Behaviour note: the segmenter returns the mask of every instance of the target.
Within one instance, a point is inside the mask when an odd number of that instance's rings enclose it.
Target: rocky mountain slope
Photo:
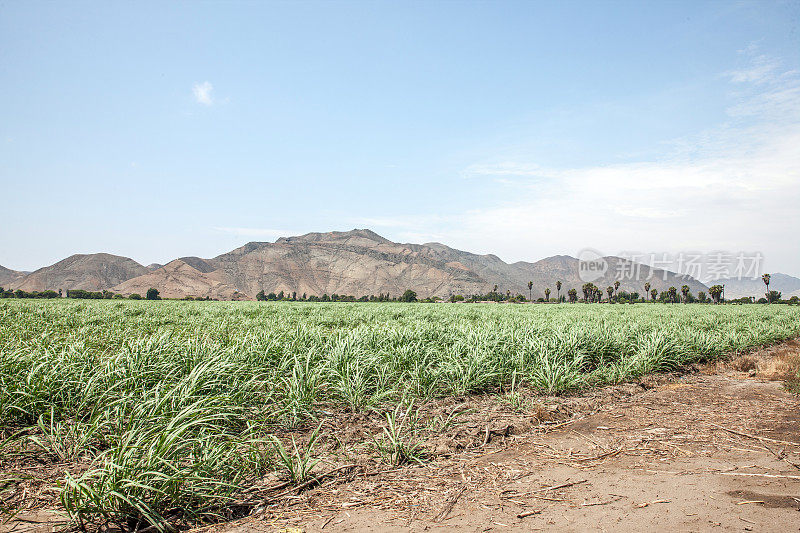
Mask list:
[[[29,273],[26,272],[18,271],[6,268],[0,265],[0,287],[8,288],[10,286],[16,283]]]
[[[533,263],[506,263],[494,255],[479,255],[454,249],[438,243],[418,244],[401,244],[390,241],[369,230],[353,230],[346,232],[312,233],[301,236],[282,238],[273,243],[253,242],[211,259],[184,257],[141,278],[128,281],[112,289],[125,294],[144,291],[152,285],[169,297],[206,296],[224,299],[253,298],[260,291],[317,295],[338,293],[357,296],[386,293],[396,296],[409,288],[415,290],[420,297],[483,294],[498,286],[498,291],[528,294],[527,281],[534,281],[533,297],[543,296],[545,287],[551,288],[551,297],[556,298],[555,281],[563,281],[562,294],[572,287],[579,290],[583,283],[578,276],[578,259],[566,256],[556,256]],[[674,274],[656,270],[649,283],[658,290],[687,283],[694,293],[707,288],[692,278],[684,279]],[[594,283],[604,289],[616,279],[618,265],[625,260],[610,257],[608,272]],[[643,281],[622,280],[621,290],[643,292]],[[641,279],[650,275],[649,267],[641,266]]]
[[[543,297],[545,288],[551,288],[551,298],[556,298],[556,280],[563,281],[562,294],[575,287],[579,293],[583,282],[578,275],[578,260],[568,256],[555,256],[535,262],[506,263],[494,255],[479,255],[454,249],[439,243],[415,244],[393,243],[366,228],[344,232],[312,233],[300,236],[281,238],[274,242],[252,242],[215,258],[183,257],[164,265],[143,266],[130,259],[104,254],[72,257],[28,275],[11,287],[32,290],[79,288],[90,290],[109,289],[123,294],[144,293],[151,287],[157,288],[165,298],[196,296],[224,299],[254,299],[259,290],[312,295],[337,294],[357,296],[387,294],[398,296],[407,289],[415,290],[420,297],[483,294],[497,286],[499,291],[528,296],[528,282],[533,281],[533,298]],[[621,290],[643,293],[645,280],[660,291],[672,286],[689,285],[694,294],[707,288],[693,278],[684,278],[670,272],[652,271],[646,265],[637,265],[615,257],[607,257],[608,271],[595,284],[602,289],[613,284],[620,269],[630,271],[633,264],[639,268],[638,279],[621,279]]]
[[[144,296],[149,288],[157,288],[163,298],[176,298],[206,296],[223,300],[247,299],[246,295],[240,294],[237,289],[228,283],[223,272],[217,271],[201,271],[182,259],[177,259],[164,266],[141,276],[135,277],[113,287],[111,291],[127,295],[134,293]]]
[[[725,285],[725,295],[726,299],[732,299],[744,297],[755,297],[756,299],[764,297],[766,292],[766,287],[760,277],[756,278],[730,279],[722,279],[712,282],[715,284]],[[800,278],[780,273],[773,273],[770,278],[770,284],[769,289],[781,292],[784,299],[787,299],[794,295],[800,296]]]
[[[124,281],[147,273],[148,269],[130,258],[103,253],[95,254],[76,254],[54,264],[37,270],[10,284],[11,288],[29,291],[40,291],[50,289],[81,289],[91,291],[97,291],[110,288]]]

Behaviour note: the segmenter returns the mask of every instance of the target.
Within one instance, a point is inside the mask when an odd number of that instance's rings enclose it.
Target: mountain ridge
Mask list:
[[[556,298],[555,281],[562,281],[562,296],[572,287],[580,293],[583,282],[578,275],[578,259],[565,255],[556,255],[533,262],[521,261],[506,263],[494,254],[481,255],[452,248],[441,243],[395,243],[368,229],[355,229],[350,231],[318,232],[280,238],[273,242],[252,241],[212,258],[185,256],[163,265],[143,266],[129,258],[107,254],[78,254],[23,276],[9,286],[26,290],[64,289],[109,290],[127,295],[134,293],[143,294],[151,287],[157,288],[165,298],[196,296],[224,299],[254,299],[258,291],[318,295],[338,293],[357,296],[388,293],[397,296],[407,289],[415,290],[420,297],[484,294],[498,287],[498,291],[528,296],[528,281],[534,282],[532,297],[544,297],[544,288],[551,288],[551,298]],[[601,290],[613,285],[618,271],[639,271],[643,275],[641,281],[621,279],[620,290],[644,293],[645,276],[658,291],[686,283],[694,294],[708,288],[695,279],[660,270],[613,256],[607,256],[608,271],[594,282]]]
[[[755,278],[722,278],[713,282],[713,284],[725,285],[725,295],[726,299],[733,299],[745,297],[753,297],[757,299],[764,297],[767,288],[760,276]],[[800,296],[800,278],[795,277],[787,274],[777,272],[770,275],[770,284],[769,289],[777,291],[782,293],[782,298],[787,299],[793,296]]]
[[[33,271],[10,285],[11,288],[27,291],[38,291],[50,289],[79,289],[91,291],[97,291],[110,288],[124,281],[148,273],[148,268],[129,258],[106,253],[96,253],[94,254],[74,254],[54,264]]]
[[[20,280],[24,277],[29,274],[29,272],[19,271],[14,270],[4,267],[0,264],[0,287],[6,287],[12,285]]]

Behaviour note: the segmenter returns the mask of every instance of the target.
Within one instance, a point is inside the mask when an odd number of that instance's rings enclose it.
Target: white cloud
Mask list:
[[[775,59],[765,55],[759,55],[750,59],[750,64],[745,68],[726,72],[725,74],[733,83],[755,83],[757,84],[766,83],[773,80],[780,67],[780,63]]]
[[[207,81],[200,83],[195,83],[192,89],[193,94],[197,103],[209,106],[213,104],[214,101],[212,96],[213,88],[212,84]]]
[[[475,252],[495,252],[506,260],[531,260],[558,253],[574,253],[588,245],[612,254],[625,250],[676,252],[690,250],[762,250],[766,256],[766,266],[800,273],[800,251],[795,244],[800,221],[800,80],[797,71],[780,71],[778,62],[760,55],[753,60],[751,68],[729,74],[733,104],[728,110],[729,120],[716,128],[671,142],[669,152],[649,161],[574,168],[545,168],[531,161],[478,162],[464,169],[463,177],[487,179],[514,187],[513,200],[431,221],[420,220],[396,226],[396,232],[441,234],[443,242]]]

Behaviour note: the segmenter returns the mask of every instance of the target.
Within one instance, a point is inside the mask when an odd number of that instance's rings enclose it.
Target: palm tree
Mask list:
[[[560,304],[560,291],[562,287],[562,283],[559,279],[556,283],[557,293],[557,299]]]
[[[677,290],[674,286],[670,286],[672,287],[669,287],[668,292],[670,300],[671,303],[675,303],[677,299]]]
[[[528,282],[529,296],[529,300],[532,300],[532,290],[533,282],[531,281]]]
[[[568,295],[570,304],[571,303],[575,303],[576,300],[577,302],[577,290],[573,288],[568,290]]]
[[[720,302],[720,298],[722,294],[723,289],[721,285],[715,285],[709,288],[709,293],[711,296],[714,302],[718,304]]]
[[[648,282],[646,282],[644,286],[645,294],[645,299],[649,295],[651,286],[652,285]]]
[[[606,290],[608,296],[609,304],[611,301],[612,297],[614,290],[615,289],[611,286],[608,286]]]
[[[549,288],[545,288],[544,295],[545,293],[545,301],[548,302],[549,302],[549,298],[551,291]]]
[[[684,304],[688,303],[688,297],[690,289],[689,286],[684,284],[681,289],[681,292],[683,296],[683,302]]]
[[[493,288],[493,292],[496,293],[497,293],[498,287],[499,286],[495,284]]]
[[[614,282],[614,287],[615,299],[617,299],[616,296],[616,294],[619,288],[620,284],[620,283],[618,280]]]
[[[582,290],[584,297],[584,302],[588,304],[589,295],[592,291],[593,284],[592,284],[588,282],[583,285],[582,286]]]
[[[770,283],[770,274],[766,273],[762,275],[762,279],[766,286],[766,295],[767,303],[770,303],[769,285]]]

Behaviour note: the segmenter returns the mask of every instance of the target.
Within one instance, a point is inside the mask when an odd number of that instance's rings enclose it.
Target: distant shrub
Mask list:
[[[410,289],[407,289],[403,294],[400,299],[400,301],[405,302],[413,302],[417,301],[417,296],[416,292]]]
[[[132,293],[128,298],[131,300],[141,300],[142,298],[142,296],[136,293]]]
[[[5,298],[22,298],[45,299],[58,298],[59,294],[53,290],[37,291],[28,292],[19,289],[15,291],[5,291],[0,287],[0,297]]]
[[[767,297],[768,296],[769,303],[776,303],[780,301],[782,297],[782,293],[779,291],[772,290],[768,293]]]
[[[104,297],[103,292],[92,292],[84,290],[76,289],[72,289],[67,291],[67,297],[75,299],[103,299]]]

